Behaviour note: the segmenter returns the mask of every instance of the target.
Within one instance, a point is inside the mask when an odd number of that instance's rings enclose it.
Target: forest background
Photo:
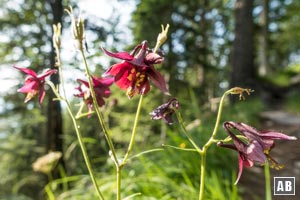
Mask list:
[[[129,50],[144,40],[148,41],[150,47],[154,47],[157,35],[161,30],[161,24],[170,24],[168,42],[162,46],[165,56],[165,63],[158,68],[166,78],[172,95],[179,99],[181,112],[191,134],[201,142],[210,137],[204,133],[211,132],[213,127],[219,98],[226,89],[237,86],[255,89],[255,93],[246,101],[228,100],[222,121],[229,120],[243,121],[260,127],[259,113],[276,108],[295,114],[300,114],[300,11],[300,0],[203,0],[199,1],[181,0],[127,0],[112,1],[98,0],[95,5],[112,10],[105,15],[85,9],[90,1],[52,0],[46,1],[22,0],[0,1],[0,49],[1,67],[0,150],[0,199],[45,199],[44,187],[48,184],[48,177],[44,174],[33,171],[32,164],[39,157],[50,151],[60,151],[64,155],[59,164],[66,173],[62,176],[57,167],[53,173],[54,179],[62,181],[51,187],[58,199],[70,199],[75,196],[82,199],[90,199],[94,197],[91,183],[70,121],[63,106],[58,102],[52,101],[53,94],[47,94],[45,103],[41,106],[35,101],[24,104],[24,95],[15,91],[23,84],[21,75],[12,66],[28,67],[40,71],[54,66],[55,59],[52,44],[52,24],[61,22],[63,26],[62,58],[67,76],[68,96],[73,97],[74,89],[78,84],[71,77],[83,78],[82,67],[70,40],[70,17],[62,10],[71,4],[77,13],[80,9],[85,19],[88,62],[94,72],[100,75],[115,61],[104,56],[101,47],[116,51]],[[125,172],[125,182],[124,195],[140,191],[146,199],[192,199],[197,196],[199,181],[199,159],[192,155],[171,149],[140,156],[130,164],[130,168]],[[135,152],[143,151],[159,147],[163,144],[182,146],[188,145],[177,123],[170,127],[158,121],[150,121],[149,112],[167,100],[159,91],[153,88],[144,100],[147,106],[143,108]],[[206,190],[212,199],[233,198],[240,199],[243,195],[243,185],[233,186],[237,168],[236,154],[216,147],[210,151],[209,169]],[[119,151],[125,148],[128,141],[138,99],[129,99],[113,85],[111,94],[104,111]],[[96,128],[97,120],[93,118],[84,119],[81,127],[85,135],[89,154],[96,172],[102,177],[99,181],[106,191],[111,191],[115,183],[111,171],[112,164],[107,155],[107,148],[104,137],[100,129]],[[67,182],[67,189],[59,187]],[[57,81],[59,77],[53,76],[52,81]],[[74,108],[79,101],[74,98]],[[227,135],[220,128],[220,134]]]

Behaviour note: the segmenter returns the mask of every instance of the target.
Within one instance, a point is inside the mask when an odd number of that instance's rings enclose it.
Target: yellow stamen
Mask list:
[[[127,90],[126,94],[130,100],[133,96],[134,96],[136,92],[135,89],[134,89],[131,87],[130,86]]]
[[[130,82],[131,81],[133,80],[132,75],[133,74],[129,74],[127,78]]]
[[[27,94],[25,99],[25,103],[32,99],[37,93],[37,91],[33,91],[28,93]]]
[[[268,161],[270,165],[270,168],[275,168],[273,169],[279,170],[285,167],[284,166],[283,164],[280,164],[267,154],[265,154],[267,157]]]

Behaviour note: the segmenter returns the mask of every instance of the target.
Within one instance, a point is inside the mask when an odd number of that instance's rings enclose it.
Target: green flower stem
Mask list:
[[[225,97],[233,91],[229,90],[223,94],[223,95],[220,102],[218,112],[216,121],[214,129],[212,134],[210,138],[207,142],[203,147],[201,151],[202,152],[201,157],[201,168],[200,179],[199,196],[199,200],[203,200],[204,196],[204,189],[206,166],[206,154],[208,149],[211,145],[217,141],[215,138],[215,137],[217,133],[220,122]]]
[[[117,168],[117,200],[121,200],[121,180],[122,176],[121,178],[122,172],[122,168],[123,167],[119,166]]]
[[[268,161],[267,161],[264,166],[265,180],[265,190],[266,200],[272,200],[271,190],[270,175],[270,169]]]
[[[45,191],[49,200],[55,200],[55,197],[50,187],[50,183],[48,183],[45,187]]]
[[[63,93],[63,97],[62,98],[58,91],[58,89],[52,84],[53,83],[49,84],[55,94],[57,98],[59,98],[65,102],[66,103],[68,112],[72,120],[81,150],[88,170],[92,181],[96,191],[99,198],[99,199],[104,200],[104,198],[100,190],[93,171],[90,160],[88,156],[87,151],[82,138],[82,135],[79,129],[80,127],[77,123],[76,119],[71,109],[70,103],[69,102],[66,97],[66,93],[64,81],[61,64],[60,57],[60,52],[59,48],[56,48],[56,52],[57,56],[59,73],[60,81],[62,88]]]
[[[184,123],[183,119],[179,111],[175,109],[174,110],[177,118],[181,126],[184,133],[190,142],[194,147],[199,154],[201,158],[200,175],[199,197],[199,200],[203,200],[204,196],[204,183],[206,168],[206,154],[208,149],[212,144],[217,142],[218,140],[215,139],[219,126],[222,113],[223,106],[225,98],[228,94],[232,93],[232,88],[224,93],[221,99],[219,107],[216,121],[214,129],[211,136],[202,149],[196,144],[186,129]]]
[[[154,48],[153,52],[156,53],[154,52],[158,52],[157,51],[162,44],[160,44],[157,42],[155,47]]]
[[[122,169],[126,164],[130,153],[131,153],[134,143],[137,130],[137,127],[140,115],[141,107],[142,107],[143,95],[140,95],[139,103],[137,109],[135,119],[133,126],[130,142],[126,153],[120,165],[117,166],[117,200],[121,200],[121,175]]]
[[[143,95],[140,95],[140,97],[136,113],[135,120],[133,126],[130,142],[126,153],[122,162],[121,166],[125,165],[128,159],[128,157],[132,150],[134,144],[136,132],[137,131],[137,127],[140,115],[140,113],[142,105],[143,99]]]
[[[104,200],[104,198],[100,190],[97,182],[91,165],[90,160],[88,156],[86,148],[83,142],[81,133],[79,129],[80,129],[80,126],[78,125],[76,120],[69,106],[67,106],[67,109],[71,117],[73,124],[74,125],[77,136],[79,143],[80,146],[84,157],[85,162],[89,172],[91,178],[94,186],[96,190],[99,197],[99,199]]]
[[[85,71],[87,75],[89,86],[91,93],[93,101],[94,108],[98,117],[99,122],[102,128],[108,144],[110,149],[111,154],[116,167],[118,168],[119,165],[114,146],[111,138],[105,123],[104,121],[104,117],[103,117],[101,112],[100,112],[96,97],[93,85],[92,80],[91,74],[89,69],[88,66],[84,52],[84,50],[82,47],[80,50],[82,58],[84,63],[85,69]]]
[[[186,129],[186,127],[185,127],[183,119],[180,113],[177,109],[174,109],[175,113],[179,123],[180,124],[183,131],[183,132],[186,136],[190,142],[199,153],[202,154],[202,150],[199,147],[194,141]]]
[[[224,101],[226,96],[231,93],[231,90],[227,90],[223,95],[221,98],[218,111],[217,117],[214,129],[212,134],[210,138],[207,143],[203,146],[203,151],[208,148],[211,144],[215,143],[215,137],[217,133],[219,126],[221,118],[223,107]]]
[[[104,200],[104,198],[100,190],[94,174],[89,157],[88,156],[86,148],[83,141],[81,132],[80,131],[80,127],[78,124],[72,111],[69,103],[66,98],[62,99],[62,98],[55,87],[52,82],[48,82],[48,84],[51,88],[57,97],[65,102],[67,106],[67,110],[71,118],[73,125],[74,126],[78,141],[84,158],[85,163],[89,172],[91,178],[99,199]]]
[[[199,194],[199,200],[202,200],[204,196],[204,182],[206,170],[205,171],[206,165],[206,151],[202,153],[201,156],[201,166],[200,171],[201,169],[200,175],[200,179]]]

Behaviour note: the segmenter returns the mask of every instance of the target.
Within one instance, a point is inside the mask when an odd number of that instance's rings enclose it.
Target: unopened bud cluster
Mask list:
[[[84,25],[84,21],[83,17],[79,15],[77,18],[74,15],[71,6],[69,10],[66,9],[65,11],[70,15],[71,19],[71,28],[73,36],[77,43],[76,42],[76,47],[80,50],[84,49],[85,32]]]

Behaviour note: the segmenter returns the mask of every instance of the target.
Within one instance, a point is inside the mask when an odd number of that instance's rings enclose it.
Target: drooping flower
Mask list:
[[[239,170],[237,179],[235,185],[239,180],[242,174],[243,166],[252,167],[256,161],[258,164],[264,164],[268,160],[271,164],[270,166],[277,169],[284,167],[278,163],[269,155],[270,151],[274,148],[275,144],[274,140],[296,140],[297,138],[293,136],[289,136],[279,132],[273,131],[259,131],[253,127],[243,123],[231,122],[225,122],[223,126],[233,140],[233,144],[226,144],[223,142],[218,143],[219,146],[229,148],[238,151],[239,157]],[[245,137],[245,140],[241,139],[231,131],[233,129],[237,130],[241,135]]]
[[[104,98],[108,98],[110,96],[111,92],[109,88],[113,83],[114,79],[112,78],[106,78],[94,77],[93,75],[92,80],[92,81],[98,106],[102,107],[105,103]],[[93,101],[91,91],[88,82],[80,79],[77,79],[78,82],[82,84],[80,86],[76,88],[79,92],[79,94],[75,94],[75,96],[79,97],[84,99],[85,102],[88,107],[88,111],[91,112],[92,110],[93,105]]]
[[[174,109],[178,109],[179,107],[179,103],[177,99],[175,98],[171,98],[168,102],[161,105],[155,109],[150,113],[151,117],[151,119],[158,120],[158,119],[162,119],[168,124],[172,124],[173,122],[172,116],[175,111]]]
[[[26,103],[30,100],[31,100],[37,93],[39,97],[39,101],[40,105],[43,101],[45,96],[45,87],[44,89],[45,83],[45,79],[46,77],[56,73],[58,71],[55,69],[47,69],[41,74],[37,75],[34,71],[27,68],[23,68],[15,66],[13,67],[19,70],[28,75],[25,79],[25,82],[23,87],[19,89],[18,88],[18,92],[27,93],[27,95],[24,102]]]
[[[154,85],[166,94],[169,94],[167,88],[166,83],[162,75],[154,68],[154,64],[162,63],[163,59],[159,54],[153,52],[147,48],[147,42],[145,41],[138,45],[137,45],[131,53],[123,52],[114,53],[110,52],[103,48],[103,50],[108,56],[116,58],[123,60],[122,62],[112,65],[104,74],[104,76],[113,76],[116,84],[120,88],[127,91],[127,96],[130,98],[137,94],[146,94],[150,89],[149,78]]]

